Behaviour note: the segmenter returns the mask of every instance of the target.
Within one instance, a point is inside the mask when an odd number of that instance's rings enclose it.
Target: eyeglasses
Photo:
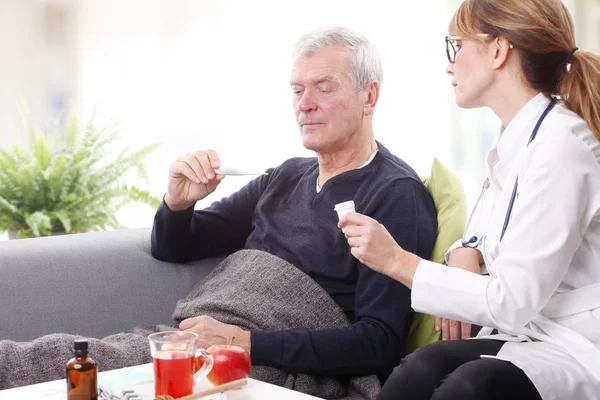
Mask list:
[[[450,63],[455,63],[456,54],[460,49],[462,45],[458,42],[466,39],[460,36],[459,36],[445,36],[446,47],[446,51],[448,59]],[[477,34],[477,36],[483,39],[487,39],[491,36],[488,34]]]
[[[455,61],[456,53],[460,50],[460,46],[461,46],[458,41],[463,39],[459,36],[447,36],[445,37],[446,47],[446,52],[448,59],[450,63],[455,63]]]

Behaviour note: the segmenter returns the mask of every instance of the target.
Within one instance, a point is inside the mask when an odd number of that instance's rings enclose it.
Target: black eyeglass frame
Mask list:
[[[450,63],[455,64],[456,55],[460,49],[455,46],[456,41],[461,40],[466,40],[462,36],[450,35],[445,37],[446,47],[446,51],[447,57]],[[477,34],[477,36],[485,40],[490,39],[490,34]],[[509,48],[513,48],[512,43]],[[452,53],[451,50],[449,50],[452,49]]]

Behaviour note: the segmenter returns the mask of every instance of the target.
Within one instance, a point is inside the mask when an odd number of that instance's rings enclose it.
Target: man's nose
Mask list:
[[[305,90],[302,95],[298,104],[299,110],[304,113],[311,111],[315,111],[317,107],[316,103],[314,100],[314,98],[311,93],[310,90]]]
[[[446,73],[451,76],[454,76],[454,64],[452,63],[448,63],[448,65],[446,69]]]

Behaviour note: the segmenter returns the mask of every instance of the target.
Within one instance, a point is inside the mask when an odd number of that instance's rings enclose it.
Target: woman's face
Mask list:
[[[486,44],[476,40],[464,39],[460,39],[453,41],[456,51],[454,63],[449,63],[446,71],[451,76],[457,103],[461,108],[473,108],[485,106],[486,102],[485,98],[487,93],[493,82],[494,73]]]

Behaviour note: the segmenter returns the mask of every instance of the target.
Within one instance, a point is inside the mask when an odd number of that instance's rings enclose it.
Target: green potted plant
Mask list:
[[[140,202],[156,208],[161,202],[139,186],[124,184],[125,178],[134,172],[147,181],[143,160],[150,153],[157,149],[160,144],[155,143],[136,150],[127,149],[114,153],[119,136],[116,124],[109,124],[101,129],[96,128],[93,115],[85,127],[81,128],[74,114],[64,128],[51,135],[46,135],[30,123],[26,123],[30,138],[29,150],[15,144],[10,151],[0,150],[0,232],[9,231],[9,238],[24,238],[66,233],[73,233],[122,227],[114,214],[124,205],[131,202]]]

